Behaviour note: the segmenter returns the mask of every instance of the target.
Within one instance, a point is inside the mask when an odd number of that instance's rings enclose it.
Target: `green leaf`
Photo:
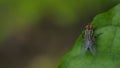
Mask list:
[[[72,50],[64,56],[60,65],[59,68],[119,68],[120,62],[120,4],[119,4],[110,10],[104,13],[97,15],[94,19],[92,23],[93,24],[95,28],[98,28],[94,31],[95,33],[95,35],[102,33],[99,37],[96,38],[97,51],[97,55],[93,55],[89,52],[88,51],[85,55],[81,55],[80,53],[82,46],[83,42],[82,40],[82,36],[80,35],[74,46]]]

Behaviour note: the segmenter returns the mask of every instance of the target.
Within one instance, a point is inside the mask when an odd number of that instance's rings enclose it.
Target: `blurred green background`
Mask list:
[[[63,55],[71,49],[76,39],[80,33],[81,31],[81,25],[91,22],[94,16],[102,12],[106,11],[117,4],[120,3],[120,0],[72,0],[0,0],[0,68],[57,68]]]

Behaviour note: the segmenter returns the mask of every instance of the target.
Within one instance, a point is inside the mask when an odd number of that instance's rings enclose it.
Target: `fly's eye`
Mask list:
[[[89,25],[87,25],[83,28],[88,29],[89,29]]]
[[[93,25],[90,25],[89,28],[92,29],[94,28]]]

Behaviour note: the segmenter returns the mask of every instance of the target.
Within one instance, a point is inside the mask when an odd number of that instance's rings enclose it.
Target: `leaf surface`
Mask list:
[[[94,32],[96,36],[97,35],[101,33],[103,33],[98,37],[96,38],[97,54],[98,55],[93,55],[89,52],[88,52],[84,55],[82,55],[80,54],[82,47],[83,42],[82,37],[81,35],[80,35],[75,44],[72,50],[64,56],[60,65],[59,68],[119,68],[120,62],[120,4],[119,4],[110,10],[104,13],[102,13],[96,16],[92,22],[92,23],[96,29]]]

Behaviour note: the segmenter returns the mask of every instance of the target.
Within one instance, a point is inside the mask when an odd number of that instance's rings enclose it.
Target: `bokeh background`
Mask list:
[[[0,0],[0,68],[57,68],[63,55],[67,53],[73,46],[78,36],[80,35],[82,26],[83,24],[90,23],[94,17],[95,16],[100,13],[104,12],[111,8],[117,4],[120,3],[120,0]]]

